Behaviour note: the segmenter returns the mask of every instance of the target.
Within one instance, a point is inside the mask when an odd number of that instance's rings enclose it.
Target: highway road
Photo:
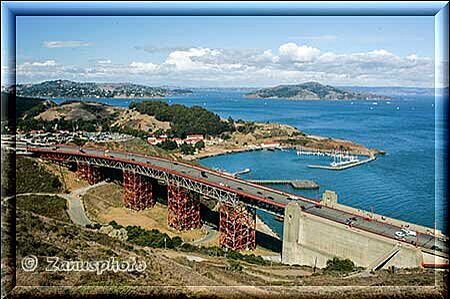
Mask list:
[[[61,146],[55,147],[39,147],[39,150],[77,155],[87,155],[102,158],[127,160],[130,163],[142,163],[151,168],[154,166],[165,169],[169,172],[175,172],[190,179],[198,179],[199,181],[208,183],[217,188],[222,188],[253,199],[262,201],[278,207],[283,208],[291,202],[296,201],[301,206],[306,208],[303,212],[325,218],[333,221],[345,224],[349,218],[353,217],[352,228],[359,229],[386,237],[391,238],[395,238],[395,232],[399,231],[401,228],[388,223],[372,220],[340,210],[322,205],[314,200],[252,183],[241,179],[236,178],[205,168],[166,159],[131,153],[117,152],[111,151],[106,154],[104,150],[91,148],[83,148],[81,152],[79,147]],[[447,243],[431,235],[419,234],[417,237],[409,237],[398,241],[409,243],[417,242],[418,247],[433,250],[437,248],[438,251],[448,253]]]

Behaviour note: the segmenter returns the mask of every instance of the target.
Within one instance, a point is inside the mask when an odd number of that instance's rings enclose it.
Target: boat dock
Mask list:
[[[342,170],[357,166],[376,160],[377,156],[375,154],[367,159],[353,162],[350,162],[345,164],[333,166],[331,164],[330,166],[326,165],[308,165],[309,168],[314,168],[332,170]]]
[[[291,185],[293,188],[298,189],[318,189],[319,185],[313,181],[309,180],[247,180],[250,182],[263,185],[266,184],[280,184]]]

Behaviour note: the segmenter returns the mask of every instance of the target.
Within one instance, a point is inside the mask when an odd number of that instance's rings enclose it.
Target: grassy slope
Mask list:
[[[70,219],[66,211],[66,199],[57,196],[35,195],[30,195],[28,196],[20,196],[16,198],[16,208],[22,210],[31,212],[47,217],[55,219],[61,221],[69,222]]]
[[[62,185],[60,181],[57,176],[50,173],[41,165],[36,161],[28,158],[20,157],[16,158],[16,191],[19,195],[19,193],[56,193],[61,191]]]

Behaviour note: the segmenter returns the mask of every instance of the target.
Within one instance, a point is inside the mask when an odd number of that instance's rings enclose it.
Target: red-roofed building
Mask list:
[[[188,144],[194,144],[200,141],[203,141],[204,139],[204,135],[200,134],[190,134],[192,135],[187,135],[185,142]]]

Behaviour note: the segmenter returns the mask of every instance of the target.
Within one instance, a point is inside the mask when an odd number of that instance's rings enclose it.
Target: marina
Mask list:
[[[309,168],[325,169],[330,170],[342,170],[357,166],[376,160],[376,155],[372,155],[367,159],[363,160],[359,160],[358,156],[350,154],[349,152],[339,151],[332,151],[310,150],[305,150],[301,149],[296,152],[298,156],[304,155],[308,156],[331,157],[334,159],[329,165],[308,165]]]
[[[335,164],[334,165],[330,164],[330,166],[324,165],[308,165],[308,168],[324,169],[329,170],[342,170],[361,165],[371,162],[377,159],[377,155],[372,155],[374,156],[371,156],[367,159],[363,160],[359,160],[350,162]]]

